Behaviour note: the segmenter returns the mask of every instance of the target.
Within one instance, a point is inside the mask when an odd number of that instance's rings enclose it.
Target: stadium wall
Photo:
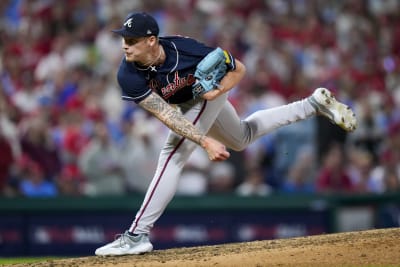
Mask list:
[[[151,234],[151,239],[156,249],[219,244],[225,243],[284,238],[377,228],[399,227],[400,217],[400,194],[370,195],[282,195],[277,194],[267,197],[240,197],[233,195],[210,195],[202,197],[175,197],[164,214],[157,222]],[[124,231],[130,224],[143,199],[141,194],[121,197],[71,198],[65,197],[40,199],[36,198],[0,198],[0,256],[27,256],[64,255],[72,256],[91,255],[97,247],[114,239],[116,235]]]

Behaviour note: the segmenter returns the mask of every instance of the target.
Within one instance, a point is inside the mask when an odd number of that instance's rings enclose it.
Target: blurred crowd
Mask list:
[[[134,0],[8,0],[0,2],[1,21],[0,27],[0,191],[2,196],[89,196],[143,193],[152,177],[167,128],[132,103],[122,100],[115,75],[122,57],[121,40],[109,31],[120,26],[129,11],[145,11],[151,13],[159,22],[162,35],[183,35],[195,38],[211,46],[219,46],[228,50],[247,66],[247,74],[243,81],[230,92],[230,99],[242,118],[260,108],[271,108],[308,96],[316,87],[327,87],[335,93],[336,97],[354,109],[359,121],[358,130],[348,134],[322,117],[316,117],[284,127],[258,140],[242,152],[234,152],[227,162],[211,163],[202,149],[197,149],[189,159],[178,188],[178,195],[200,195],[210,193],[236,193],[243,196],[254,195],[265,196],[274,192],[295,193],[371,193],[400,192],[400,0],[351,0],[347,1],[325,0],[148,0],[144,1]]]

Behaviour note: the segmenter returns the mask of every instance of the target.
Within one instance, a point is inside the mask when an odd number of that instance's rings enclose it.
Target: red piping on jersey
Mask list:
[[[168,157],[164,165],[155,185],[152,190],[148,199],[146,203],[145,203],[141,212],[137,218],[134,223],[135,226],[130,228],[130,232],[133,233],[136,228],[138,224],[138,223],[143,215],[153,196],[155,191],[156,190],[161,179],[169,162],[172,157],[182,144],[183,142],[186,138],[184,136],[178,143],[174,149]],[[196,124],[204,111],[207,103],[207,101],[204,101],[204,103],[199,113],[193,122],[194,126]]]

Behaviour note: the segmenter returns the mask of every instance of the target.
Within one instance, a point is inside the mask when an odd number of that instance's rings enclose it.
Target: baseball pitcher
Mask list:
[[[275,108],[258,111],[243,120],[239,118],[234,108],[228,100],[228,92],[239,83],[245,74],[245,66],[229,52],[219,47],[210,47],[190,38],[177,36],[159,37],[159,28],[155,19],[146,13],[130,13],[120,29],[112,31],[122,37],[122,48],[125,54],[118,71],[117,77],[122,93],[122,99],[134,102],[157,118],[169,128],[170,132],[159,156],[158,165],[141,206],[129,228],[114,241],[95,250],[96,255],[115,255],[138,254],[152,251],[153,247],[149,239],[149,234],[155,222],[159,218],[174,195],[183,166],[196,146],[201,146],[207,153],[210,160],[215,161],[226,160],[230,155],[227,149],[240,151],[259,137],[280,127],[316,115],[322,115],[347,131],[353,131],[356,127],[356,118],[351,109],[336,100],[328,89],[318,88],[308,98]]]

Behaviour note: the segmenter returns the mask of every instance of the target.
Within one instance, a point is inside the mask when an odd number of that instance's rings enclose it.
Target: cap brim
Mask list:
[[[120,29],[112,30],[112,32],[124,37],[141,37],[143,36],[139,36],[132,33],[123,28]]]

